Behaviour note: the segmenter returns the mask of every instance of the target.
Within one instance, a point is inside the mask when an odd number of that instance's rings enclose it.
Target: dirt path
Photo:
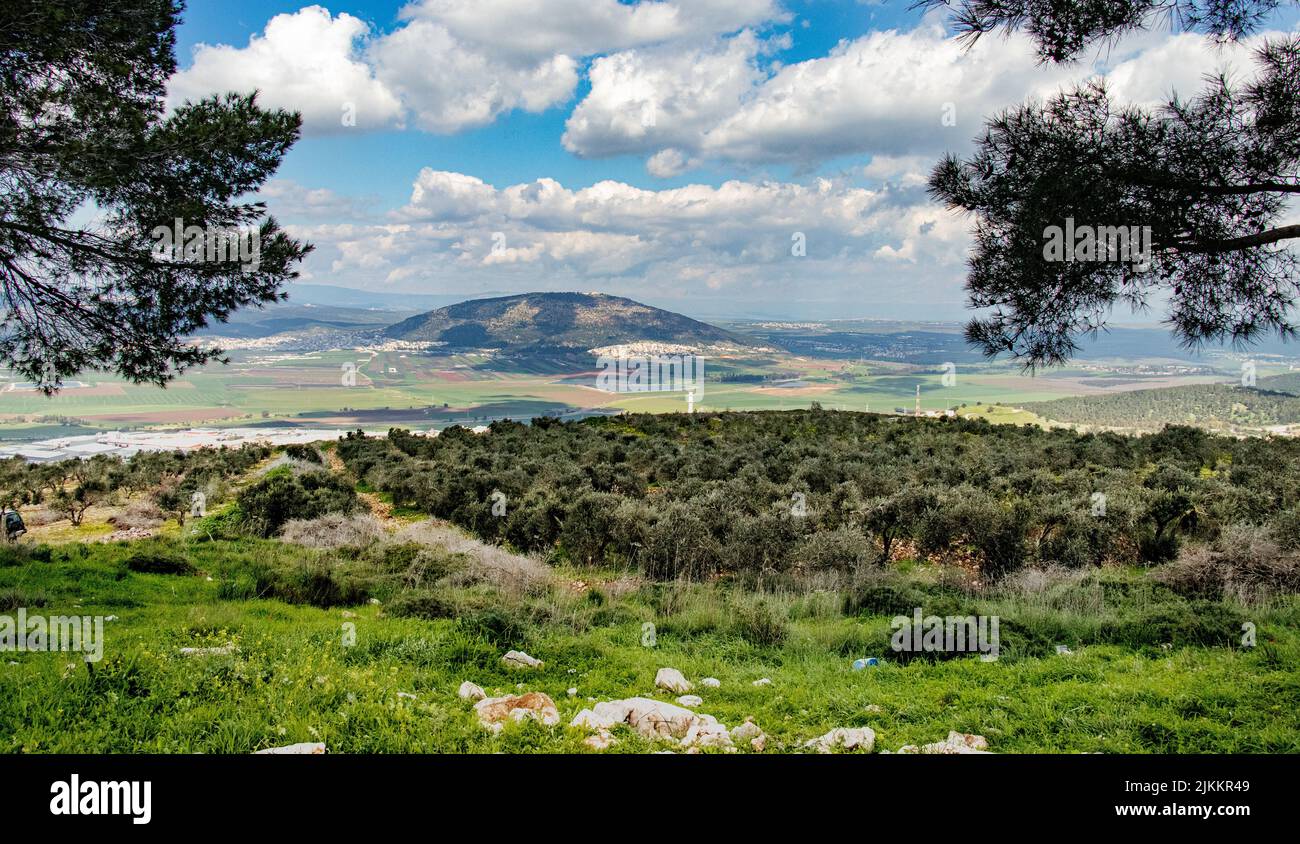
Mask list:
[[[374,516],[379,519],[387,525],[393,525],[397,521],[392,514],[393,508],[391,504],[382,500],[377,493],[357,491],[357,495],[366,505]],[[330,469],[339,474],[350,475],[349,471],[342,460],[334,450],[330,450],[323,453]]]

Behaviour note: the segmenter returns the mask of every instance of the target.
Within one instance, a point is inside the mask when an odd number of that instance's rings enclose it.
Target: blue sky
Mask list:
[[[651,189],[703,181],[715,184],[738,174],[728,168],[708,168],[668,180],[648,177],[641,158],[632,155],[587,161],[565,151],[559,142],[569,112],[561,105],[537,115],[515,110],[489,126],[449,135],[399,132],[376,132],[359,136],[307,137],[295,147],[279,175],[357,195],[374,195],[395,206],[409,198],[411,175],[432,162],[443,169],[487,175],[500,183],[520,183],[542,177],[556,178],[567,186],[584,187],[605,179],[615,179]],[[874,29],[914,26],[922,17],[905,2],[869,4],[856,0],[804,0],[783,5],[798,17],[798,24],[781,28],[791,36],[791,46],[771,57],[789,64],[826,55],[840,40],[855,38]],[[201,43],[244,45],[276,14],[292,14],[310,3],[242,0],[226,3],[196,0],[187,9],[177,38],[177,53],[182,67],[190,65],[193,49]],[[388,31],[400,25],[398,14],[406,2],[337,2],[321,4],[332,13],[348,13],[368,23],[377,31]],[[574,99],[579,101],[590,87],[580,82]],[[771,173],[789,176],[790,167],[778,167]],[[350,163],[345,169],[334,166],[342,157]]]
[[[924,194],[924,176],[943,151],[966,149],[989,113],[1103,73],[1118,97],[1142,104],[1196,89],[1203,73],[1222,67],[1249,73],[1249,44],[1218,50],[1198,36],[1158,31],[1134,36],[1071,67],[1040,67],[1025,37],[987,39],[969,51],[953,44],[939,15],[922,16],[905,2],[872,3],[861,0],[440,0],[304,3],[195,0],[178,33],[179,72],[169,89],[173,104],[219,91],[259,89],[264,105],[303,111],[305,132],[264,194],[272,213],[318,246],[305,268],[304,280],[372,290],[478,295],[540,289],[603,290],[705,316],[962,318],[966,223],[931,204]],[[1295,13],[1277,17],[1270,30],[1294,29]]]

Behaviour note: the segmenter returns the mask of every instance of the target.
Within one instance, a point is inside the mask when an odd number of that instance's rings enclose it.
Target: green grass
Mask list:
[[[845,616],[840,593],[790,590],[760,596],[737,585],[649,584],[620,593],[609,585],[617,573],[570,569],[555,572],[553,582],[522,595],[484,585],[437,585],[432,593],[452,617],[401,617],[396,612],[411,595],[358,553],[309,551],[272,541],[160,542],[57,546],[46,561],[10,556],[0,568],[0,594],[6,607],[39,606],[42,614],[118,615],[106,625],[105,657],[90,671],[71,653],[0,653],[0,749],[9,752],[245,752],[295,742],[324,741],[332,752],[583,752],[584,732],[564,726],[591,701],[639,695],[672,699],[652,686],[657,668],[672,665],[694,680],[714,675],[722,688],[699,690],[705,711],[732,727],[751,715],[769,735],[768,752],[790,751],[833,727],[871,726],[880,750],[941,740],[952,730],[983,734],[996,752],[1300,752],[1300,611],[1294,598],[1267,609],[1226,608],[1230,624],[1240,612],[1259,625],[1259,647],[1161,644],[1165,628],[1124,623],[1190,605],[1152,585],[1141,571],[1109,571],[1031,594],[963,595],[938,586],[924,567],[885,576],[891,594],[1003,615],[1005,630],[1022,629],[1025,640],[1041,637],[1049,652],[1015,646],[994,664],[971,658],[902,664],[886,657],[889,612]],[[473,680],[493,695],[523,689],[548,693],[560,707],[561,727],[513,723],[498,737],[481,728],[455,691],[462,680]],[[294,578],[306,567],[322,568],[384,602],[376,606],[354,593],[351,606],[318,606],[245,596],[249,582],[277,583],[275,594],[308,601]],[[200,570],[194,576],[133,573],[124,563],[130,556],[148,550],[183,555]],[[540,672],[511,671],[500,665],[500,654],[513,646],[546,661]],[[614,752],[644,752],[658,747],[620,728]],[[232,644],[239,650],[228,656],[185,657],[179,648]],[[886,656],[881,667],[852,671],[853,657]],[[658,628],[654,648],[640,644],[646,621]],[[343,624],[356,624],[356,646],[344,646]],[[1071,644],[1072,655],[1051,653],[1051,642]],[[595,585],[586,591],[568,586],[579,578]]]

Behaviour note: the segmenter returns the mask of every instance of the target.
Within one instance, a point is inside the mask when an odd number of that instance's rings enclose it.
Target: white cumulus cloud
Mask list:
[[[376,77],[363,52],[372,35],[366,22],[345,13],[333,17],[321,6],[311,6],[294,13],[273,16],[262,34],[253,36],[246,47],[201,44],[196,48],[191,66],[175,74],[168,84],[168,102],[174,106],[215,93],[259,91],[262,106],[301,111],[306,129],[319,134],[347,129],[350,111],[355,127],[372,128],[400,125],[403,108],[395,92]]]
[[[418,0],[403,8],[397,25],[387,32],[376,32],[358,17],[314,6],[274,16],[245,46],[200,44],[190,66],[175,75],[168,86],[171,105],[217,92],[260,90],[264,105],[302,111],[308,133],[329,133],[352,127],[371,129],[411,125],[433,133],[451,133],[489,124],[514,109],[537,112],[569,102],[576,90],[582,63],[592,56],[667,43],[691,42],[787,17],[776,0],[641,0],[633,4],[612,0]]]

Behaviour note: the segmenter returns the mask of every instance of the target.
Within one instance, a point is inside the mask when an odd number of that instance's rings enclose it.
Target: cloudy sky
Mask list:
[[[305,266],[302,280],[369,290],[478,296],[538,290],[600,290],[705,317],[962,319],[967,223],[926,199],[923,181],[942,152],[967,150],[988,115],[1095,75],[1106,75],[1114,95],[1139,104],[1196,92],[1206,72],[1252,73],[1248,44],[1217,48],[1199,36],[1155,29],[1094,52],[1072,67],[1039,66],[1027,38],[986,38],[969,50],[950,39],[944,17],[912,11],[907,0],[414,0],[350,0],[325,6],[261,0],[193,0],[177,39],[181,69],[168,86],[171,104],[219,92],[259,90],[262,104],[301,111],[305,134],[263,194],[275,216],[318,247]],[[1298,26],[1290,10],[1269,24],[1277,32]]]

